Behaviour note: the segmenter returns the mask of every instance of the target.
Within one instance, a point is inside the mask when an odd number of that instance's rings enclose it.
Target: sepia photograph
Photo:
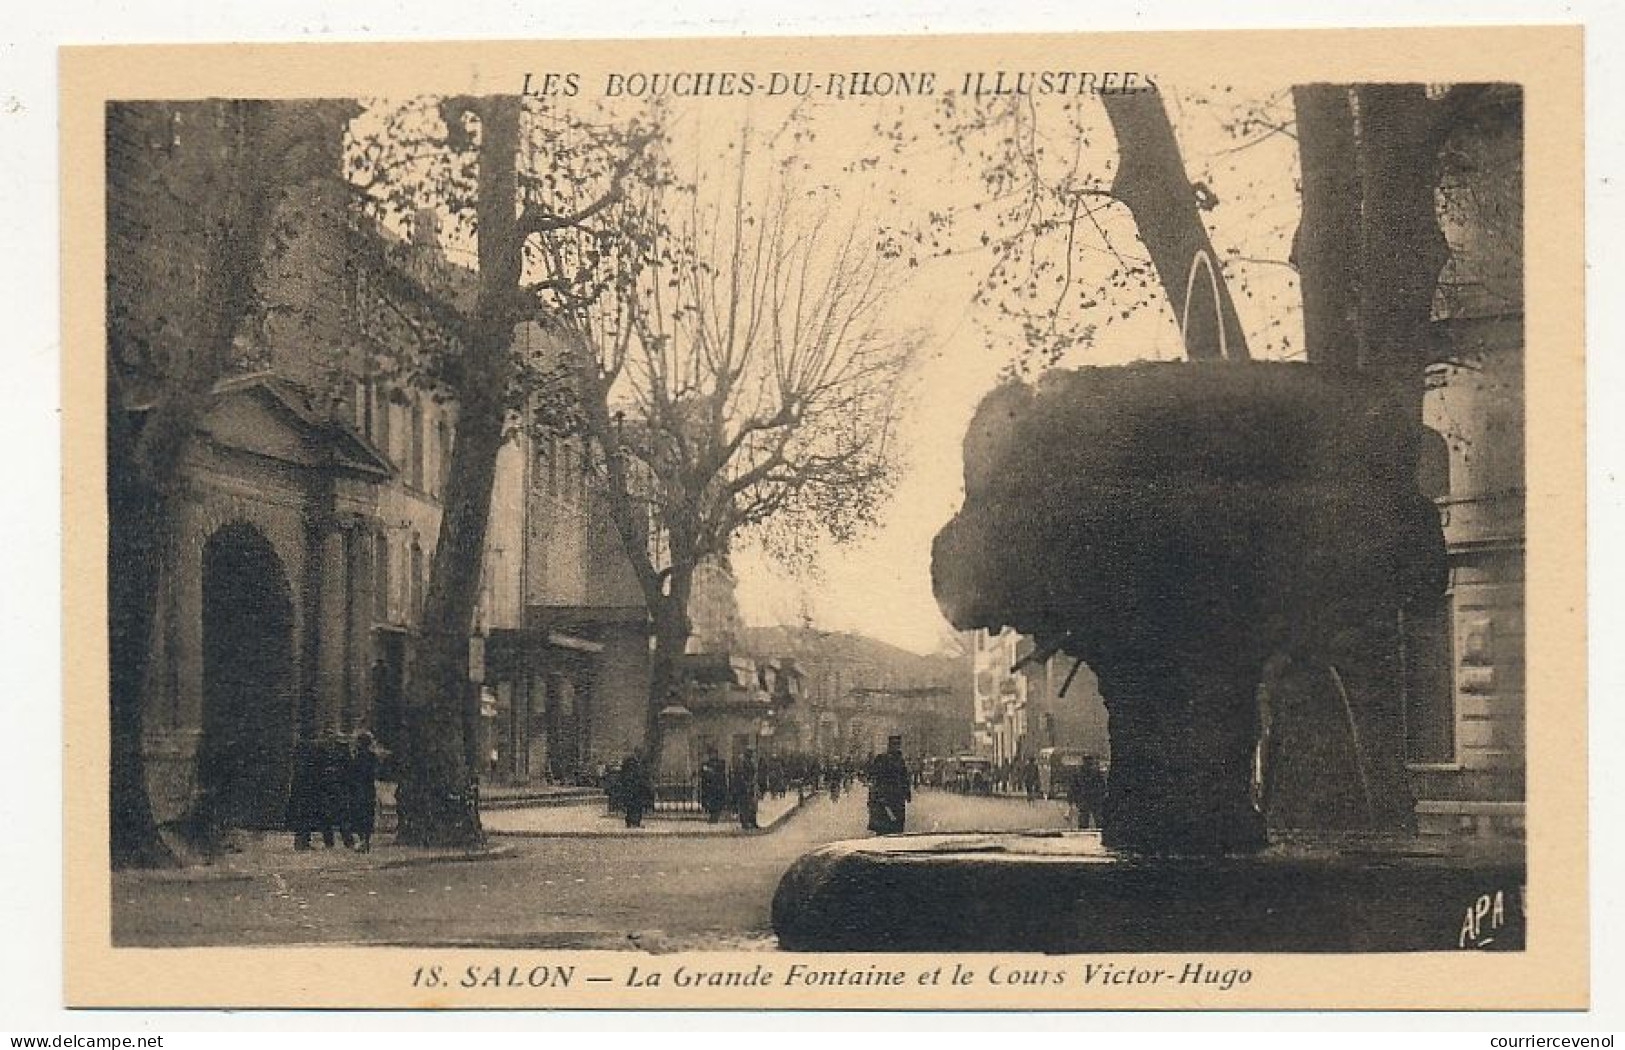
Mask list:
[[[925,1001],[1007,1007],[1566,1004],[1585,1001],[1583,602],[1578,323],[1557,317],[1579,302],[1577,164],[1577,31],[1393,31],[1451,60],[1385,61],[1382,34],[995,37],[549,45],[450,51],[299,45],[305,77],[277,80],[275,47],[242,64],[208,48],[66,50],[63,140],[96,176],[64,200],[71,268],[67,375],[87,389],[80,499],[102,511],[78,541],[105,658],[71,670],[69,795],[70,997],[84,1005],[902,1005]],[[287,982],[368,958],[368,990]],[[1477,980],[1418,986],[1412,975],[1460,965]],[[173,973],[136,984],[120,958]]]

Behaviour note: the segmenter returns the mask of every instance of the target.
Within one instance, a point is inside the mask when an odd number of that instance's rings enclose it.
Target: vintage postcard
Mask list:
[[[72,48],[62,51],[66,657],[66,988],[71,1006],[871,1009],[1582,1009],[1588,1001],[1580,30],[1548,26],[1287,32]]]

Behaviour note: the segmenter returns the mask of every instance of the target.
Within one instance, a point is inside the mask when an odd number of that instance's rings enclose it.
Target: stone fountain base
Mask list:
[[[1475,949],[1521,950],[1524,945],[1524,851],[1522,841],[1481,843],[1408,837],[1328,836],[1276,844],[1247,857],[1145,858],[1117,855],[1102,846],[1097,832],[907,834],[835,843],[800,858],[782,878],[773,903],[773,923],[783,949],[799,951],[982,951],[1059,953],[1232,952],[1400,952]]]

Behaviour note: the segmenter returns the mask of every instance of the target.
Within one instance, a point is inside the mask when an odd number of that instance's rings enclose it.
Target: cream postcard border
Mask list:
[[[66,999],[69,1006],[784,1009],[1491,1009],[1584,1008],[1589,1001],[1585,563],[1582,34],[1576,26],[1106,33],[1102,34],[398,43],[76,47],[60,52],[63,363],[64,696],[64,954]],[[1179,987],[949,988],[726,989],[632,988],[623,983],[629,967],[651,961],[640,953],[325,947],[152,949],[113,948],[110,941],[105,525],[103,104],[108,100],[220,97],[332,97],[517,92],[527,71],[566,68],[599,75],[635,60],[642,67],[896,69],[1068,68],[1138,69],[1172,82],[1515,81],[1525,87],[1527,512],[1528,948],[1523,953],[1189,956],[1218,967],[1245,966],[1253,979],[1226,992]],[[784,953],[697,953],[660,957],[666,969],[771,966],[781,974],[795,961],[894,966],[914,975],[941,965],[1052,965],[1064,959],[984,954],[795,956]],[[566,962],[615,981],[564,989],[413,989],[412,972],[430,961],[454,967]]]

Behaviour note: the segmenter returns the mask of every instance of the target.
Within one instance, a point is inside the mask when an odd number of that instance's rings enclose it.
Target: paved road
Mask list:
[[[163,881],[124,876],[114,883],[114,943],[149,946],[326,943],[569,948],[772,948],[769,908],[778,879],[795,858],[822,843],[865,836],[866,809],[860,792],[835,803],[816,798],[772,833],[742,838],[628,838],[513,839],[514,853],[499,859],[380,870],[292,871],[241,881]],[[1063,805],[923,792],[909,812],[910,831],[991,830],[1065,826]]]

